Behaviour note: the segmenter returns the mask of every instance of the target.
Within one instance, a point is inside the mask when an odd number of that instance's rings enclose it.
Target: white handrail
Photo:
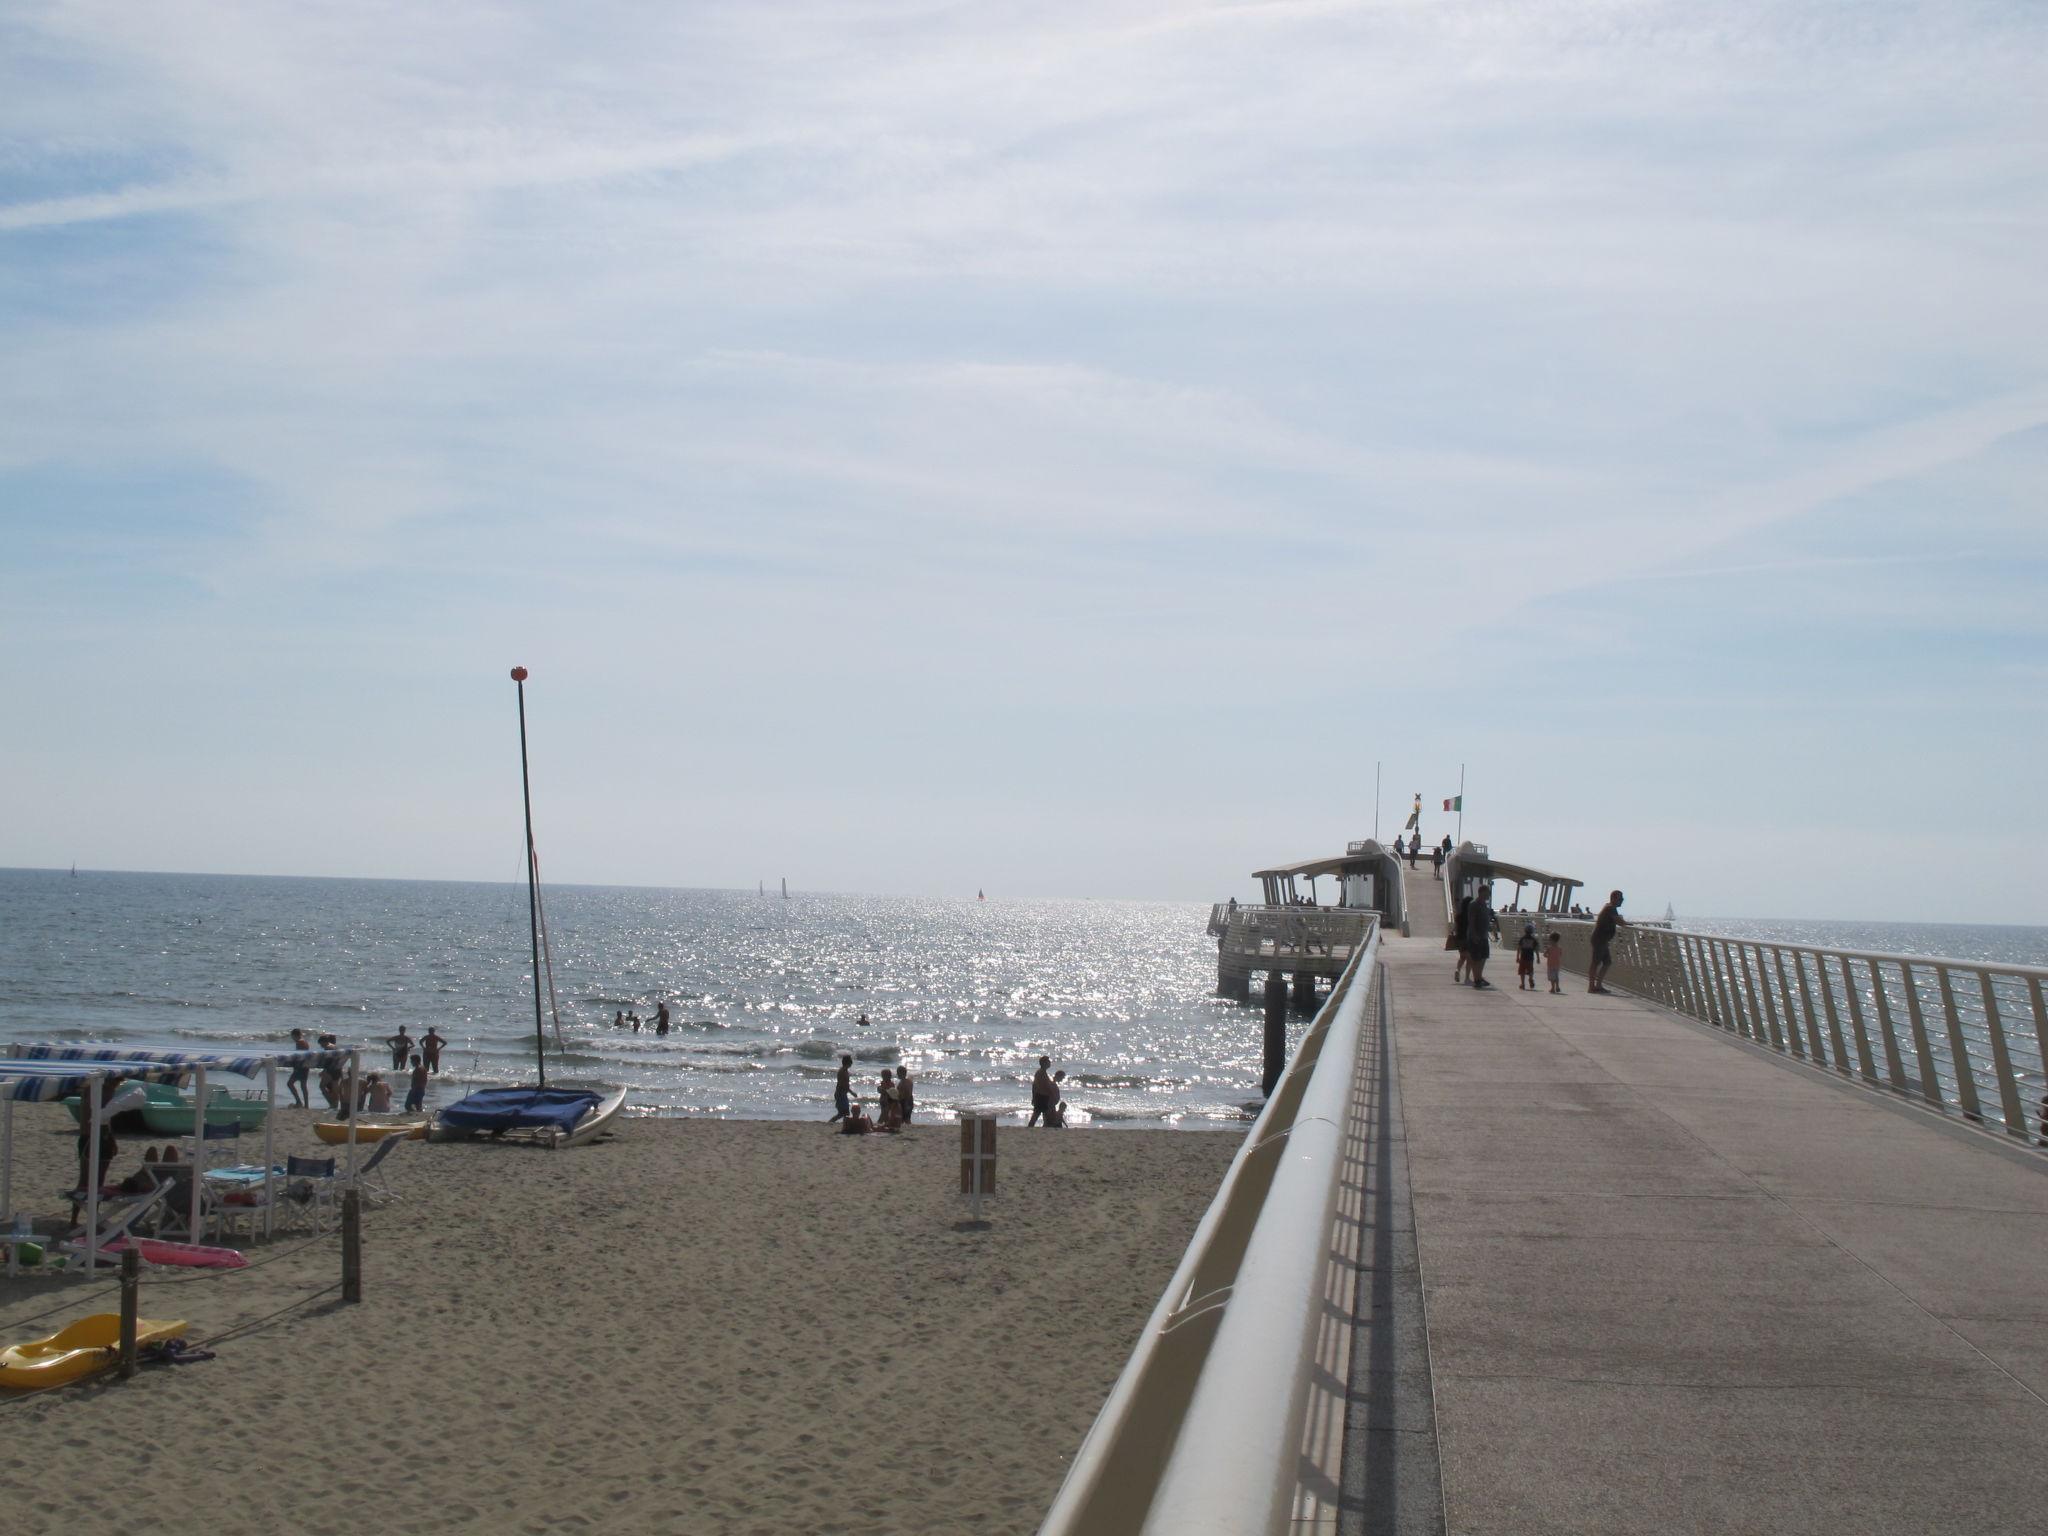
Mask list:
[[[1902,955],[1640,925],[1622,928],[1614,947],[1611,983],[1779,1053],[1985,1124],[1995,1115],[2007,1136],[2026,1142],[2048,1141],[2048,968],[1924,955]],[[1565,940],[1567,965],[1583,971],[1590,947],[1587,924],[1548,916]]]
[[[1041,1536],[1177,1536],[1191,1532],[1249,1536],[1286,1531],[1294,1497],[1335,1211],[1365,1009],[1373,995],[1379,936],[1376,923],[1348,965],[1234,1160],[1169,1284],[1075,1459],[1041,1529]]]

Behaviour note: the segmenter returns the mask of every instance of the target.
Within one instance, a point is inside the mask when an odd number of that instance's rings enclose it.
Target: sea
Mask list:
[[[561,885],[545,893],[554,998],[541,1023],[551,1084],[628,1088],[634,1114],[824,1120],[840,1053],[854,1055],[857,1082],[870,1087],[883,1067],[907,1066],[926,1114],[1028,1108],[1028,1081],[1040,1054],[1065,1070],[1070,1123],[1112,1127],[1241,1128],[1259,1108],[1261,1015],[1215,995],[1215,942],[1205,935],[1207,904],[1088,900],[980,900]],[[35,1040],[253,1050],[286,1049],[294,1026],[364,1047],[366,1065],[387,1065],[381,1043],[403,1024],[416,1036],[430,1024],[451,1041],[429,1103],[481,1086],[533,1081],[536,1043],[527,890],[508,884],[0,869],[0,1044]],[[2048,928],[1701,919],[1681,925],[1747,937],[2048,966]],[[669,1003],[672,1033],[658,1039],[650,1022],[659,1002]],[[647,1020],[638,1033],[613,1021],[625,1013]]]

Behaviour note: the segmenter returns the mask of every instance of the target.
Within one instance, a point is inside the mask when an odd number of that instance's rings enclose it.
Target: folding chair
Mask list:
[[[161,1184],[146,1194],[127,1197],[125,1201],[102,1207],[99,1212],[100,1222],[97,1245],[101,1263],[118,1263],[118,1255],[105,1253],[107,1244],[128,1235],[146,1215],[159,1208],[166,1195],[165,1185]],[[82,1226],[76,1235],[55,1245],[53,1251],[61,1256],[64,1268],[85,1269],[88,1246]]]
[[[390,1136],[377,1143],[367,1160],[358,1167],[355,1180],[363,1190],[384,1199],[402,1199],[387,1183],[388,1176],[378,1177],[377,1172],[382,1164],[395,1154],[396,1149],[412,1138],[401,1136]]]
[[[287,1215],[295,1213],[298,1219],[293,1222],[316,1234],[325,1229],[325,1217],[333,1212],[335,1191],[340,1182],[336,1175],[336,1158],[311,1158],[292,1155],[287,1157],[285,1195]]]

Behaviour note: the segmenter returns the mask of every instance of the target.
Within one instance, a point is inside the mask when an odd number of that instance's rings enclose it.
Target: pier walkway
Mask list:
[[[1427,868],[1407,876],[1414,937],[1386,934],[1381,950],[1392,1028],[1370,1057],[1385,1069],[1372,1102],[1378,1157],[1366,1210],[1339,1530],[1362,1532],[2032,1532],[2048,1517],[2048,1160],[1624,996],[1594,997],[1568,972],[1563,996],[1516,990],[1509,914],[1484,992],[1452,984],[1439,888]]]

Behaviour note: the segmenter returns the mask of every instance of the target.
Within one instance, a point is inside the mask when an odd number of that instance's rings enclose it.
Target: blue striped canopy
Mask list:
[[[69,1062],[94,1064],[93,1070],[149,1065],[178,1068],[182,1073],[200,1065],[252,1078],[273,1063],[347,1066],[350,1051],[284,1051],[255,1054],[123,1046],[110,1046],[55,1043],[31,1043],[12,1047],[14,1062]],[[145,1076],[141,1071],[131,1071],[126,1075]]]
[[[42,1060],[0,1059],[0,1099],[35,1102],[47,1102],[84,1094],[94,1074],[111,1071],[125,1077],[158,1082],[174,1082],[189,1069],[176,1065],[127,1059],[53,1071],[51,1063]]]

